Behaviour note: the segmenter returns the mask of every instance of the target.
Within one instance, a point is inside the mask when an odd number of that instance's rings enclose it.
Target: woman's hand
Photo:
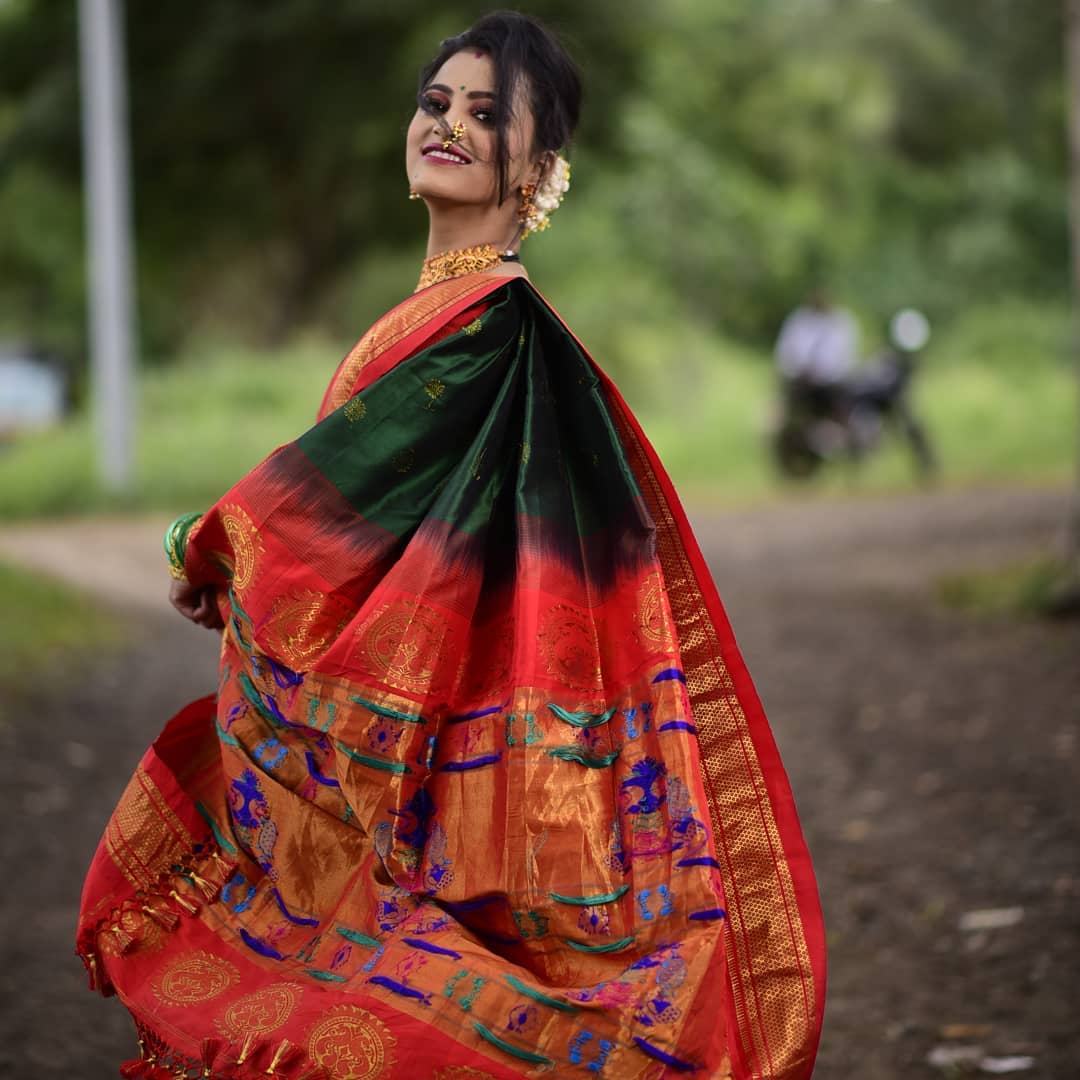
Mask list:
[[[214,586],[195,587],[185,580],[173,580],[170,587],[169,600],[176,610],[186,618],[205,628],[220,630],[224,625],[216,600],[216,590]]]

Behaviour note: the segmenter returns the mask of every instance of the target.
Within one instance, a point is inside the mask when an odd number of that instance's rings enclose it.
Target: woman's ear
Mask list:
[[[551,172],[557,159],[557,152],[548,150],[541,153],[534,163],[530,173],[530,182],[538,186],[542,185]]]

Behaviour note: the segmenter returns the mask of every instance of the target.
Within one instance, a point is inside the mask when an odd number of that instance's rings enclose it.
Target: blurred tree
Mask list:
[[[529,8],[565,34],[586,71],[589,98],[573,197],[580,229],[538,241],[538,262],[622,271],[650,296],[667,296],[691,317],[751,339],[767,340],[812,279],[826,277],[850,301],[876,317],[913,302],[939,317],[1007,293],[1065,297],[1068,275],[1060,7],[1001,0],[962,5],[949,0],[643,0],[535,0]],[[151,352],[167,352],[193,327],[209,325],[249,338],[273,340],[304,322],[355,329],[407,284],[420,250],[418,210],[404,198],[401,134],[410,112],[416,71],[441,38],[462,28],[489,5],[452,0],[435,10],[414,0],[379,6],[364,0],[271,0],[255,9],[236,0],[194,0],[128,16],[142,324]],[[0,20],[0,323],[72,348],[80,341],[82,272],[74,34],[70,5],[51,0],[6,0]]]

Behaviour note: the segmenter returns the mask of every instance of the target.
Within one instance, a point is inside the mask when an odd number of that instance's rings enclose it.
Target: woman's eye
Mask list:
[[[494,122],[494,109],[486,107],[481,107],[473,110],[472,115],[480,122],[486,124],[490,124]]]
[[[448,107],[448,103],[442,98],[432,95],[426,95],[421,98],[421,108],[425,111],[431,113],[445,113]]]

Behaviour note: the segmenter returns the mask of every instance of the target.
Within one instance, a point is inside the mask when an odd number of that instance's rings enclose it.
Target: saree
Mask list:
[[[84,887],[76,945],[95,989],[119,996],[136,1021],[141,1055],[123,1067],[125,1076],[449,1080],[573,1075],[652,1080],[678,1075],[795,1080],[811,1075],[824,1006],[824,938],[814,876],[777,750],[708,571],[668,477],[620,394],[527,280],[470,273],[423,289],[378,321],[336,369],[314,427],[244,476],[191,530],[184,561],[189,582],[214,586],[225,625],[217,690],[174,716],[139,764],[105,830]]]

